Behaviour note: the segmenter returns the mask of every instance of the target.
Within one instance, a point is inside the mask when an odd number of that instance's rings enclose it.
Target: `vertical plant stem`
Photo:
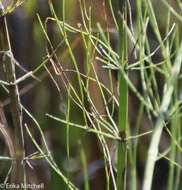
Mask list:
[[[172,190],[174,189],[174,185],[176,180],[174,176],[175,176],[175,165],[170,162],[169,165],[168,183],[167,186],[168,187],[167,190]],[[172,120],[171,133],[176,140],[178,137],[178,130],[177,130],[179,126],[178,127],[178,123],[180,123],[178,117],[179,119],[178,113],[175,113]],[[175,161],[176,159],[176,155],[177,151],[176,150],[176,146],[175,142],[171,139],[171,146],[170,159]]]
[[[127,83],[122,74],[119,77],[119,128],[120,132],[124,138],[125,138],[128,116],[128,88]],[[125,185],[126,169],[126,158],[127,154],[126,149],[126,144],[124,141],[120,141],[118,147],[118,151],[117,170],[117,186],[118,190],[121,190],[125,189],[126,183]],[[122,65],[122,67],[126,66],[124,64],[127,58],[127,40],[126,33],[123,21],[119,16],[120,19],[118,19],[118,23],[119,29],[118,27],[119,33],[119,48],[120,62]],[[118,6],[119,8],[121,4],[122,10],[121,8],[122,19],[126,19],[126,2],[124,1],[118,1]]]
[[[178,79],[181,67],[182,57],[181,58],[182,50],[182,41],[176,57],[175,61],[171,70],[170,76],[166,82],[164,89],[162,102],[160,107],[160,111],[153,133],[151,141],[148,152],[148,154],[145,171],[143,187],[143,190],[151,190],[152,186],[153,176],[155,165],[157,159],[158,153],[159,144],[161,137],[164,125],[165,121],[164,123],[165,116],[168,111],[171,101],[174,90],[174,86],[175,86]]]
[[[6,17],[5,15],[3,18],[4,35],[6,38],[3,49],[7,51],[3,61],[4,66],[4,70],[7,81],[10,85],[9,84],[9,88],[10,106],[12,119],[14,128],[14,136],[15,156],[16,160],[14,164],[13,171],[13,179],[17,184],[21,184],[26,182],[25,169],[25,165],[21,162],[23,161],[25,152],[24,151],[24,147],[22,119],[22,111],[19,94],[18,87],[15,83],[16,79],[15,68],[14,60],[11,48],[7,22]]]
[[[83,167],[83,171],[84,185],[84,190],[90,190],[89,182],[88,169],[87,159],[86,156],[83,145],[82,146],[82,142],[79,142],[80,148],[80,156]]]
[[[131,172],[131,189],[133,190],[137,190],[137,151],[139,140],[137,139],[136,138],[133,142],[131,141],[129,146],[133,147],[129,149],[130,160],[131,164],[131,169],[129,170],[131,170],[130,174]],[[144,108],[143,104],[141,103],[139,110],[137,114],[138,116],[136,121],[135,130],[135,134],[138,134],[139,132],[142,120],[142,119]]]
[[[70,157],[70,128],[69,124],[70,116],[70,88],[68,85],[68,89],[67,104],[66,119],[68,121],[66,129],[66,144],[67,158],[69,161]],[[70,175],[68,171],[67,176],[68,182],[67,189],[69,189],[69,181]]]

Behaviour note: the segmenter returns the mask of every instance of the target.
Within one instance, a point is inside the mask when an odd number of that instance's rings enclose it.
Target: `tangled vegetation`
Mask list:
[[[0,130],[1,134],[0,143],[0,189],[18,189],[35,189],[56,190],[60,189],[109,190],[139,189],[146,190],[158,189],[177,190],[181,189],[181,173],[182,166],[181,149],[181,103],[182,99],[181,84],[182,44],[181,40],[182,4],[179,0],[163,0],[159,2],[155,0],[59,0],[52,1],[29,0],[0,0]]]

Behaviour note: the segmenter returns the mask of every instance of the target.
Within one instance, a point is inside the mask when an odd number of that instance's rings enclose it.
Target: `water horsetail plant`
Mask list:
[[[139,189],[146,190],[158,189],[179,190],[181,186],[182,153],[181,142],[181,90],[182,44],[181,40],[182,6],[180,1],[168,1],[162,0],[160,6],[157,0],[56,0],[39,1],[10,0],[0,0],[0,60],[2,64],[0,64],[0,132],[3,138],[0,142],[0,149],[5,143],[6,149],[0,156],[0,172],[2,167],[6,170],[0,178],[0,185],[10,181],[26,184],[42,181],[46,184],[45,190],[53,189],[88,190],[124,190],[128,189],[135,190]],[[41,168],[44,172],[46,179],[38,178]],[[21,8],[18,13],[14,10],[24,2],[27,6]],[[20,43],[28,39],[30,37],[31,45]],[[23,37],[27,28],[31,29],[28,36]],[[27,98],[30,90],[34,97]],[[30,65],[31,54],[33,59]],[[9,171],[8,165],[12,165]],[[23,185],[21,189],[27,189]],[[10,164],[5,166],[4,162]],[[24,73],[21,77],[16,77]]]
[[[118,144],[117,157],[117,189],[121,189],[122,190],[126,189],[126,179],[127,159],[127,153],[126,140],[126,135],[128,120],[128,85],[125,79],[122,74],[123,73],[119,73],[119,117],[118,126],[121,140]],[[118,9],[116,9],[117,31],[118,29],[119,39],[119,53],[118,51],[119,58],[119,62],[121,65],[121,70],[125,70],[128,57],[127,52],[128,52],[127,47],[127,37],[126,28],[124,24],[125,21],[127,24],[127,10],[128,12],[127,5],[127,1],[124,0],[122,1],[117,0],[117,5]],[[112,2],[110,2],[111,10],[112,8]]]
[[[21,161],[23,161],[25,156],[23,126],[22,119],[22,110],[19,93],[15,71],[15,64],[16,60],[14,58],[12,51],[9,33],[7,20],[6,18],[6,14],[4,14],[3,13],[2,22],[2,29],[5,40],[1,40],[0,45],[3,49],[4,52],[2,65],[4,66],[4,74],[6,78],[7,82],[7,86],[9,94],[11,111],[11,115],[14,127],[14,135],[13,140],[14,138],[13,144],[14,142],[15,155],[13,155],[14,158],[12,162],[12,180],[14,183],[21,184],[26,184],[26,180],[25,163]],[[0,1],[1,7],[1,12],[5,13],[5,11],[3,7],[1,2]],[[25,189],[21,187],[20,189]]]

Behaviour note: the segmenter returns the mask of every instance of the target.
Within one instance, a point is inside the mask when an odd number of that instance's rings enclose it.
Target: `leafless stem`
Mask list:
[[[22,116],[22,111],[18,87],[16,83],[15,84],[16,78],[14,60],[13,54],[12,53],[10,40],[9,35],[7,22],[6,17],[4,15],[3,20],[4,35],[6,39],[6,41],[4,44],[3,50],[5,50],[9,52],[11,56],[8,56],[4,55],[3,60],[4,72],[7,82],[11,84],[8,90],[9,90],[10,106],[14,130],[14,138],[15,156],[16,160],[13,173],[14,177],[13,181],[17,183],[21,183],[25,182],[25,166],[21,162],[24,158],[25,154],[24,147],[24,137],[23,133]]]

